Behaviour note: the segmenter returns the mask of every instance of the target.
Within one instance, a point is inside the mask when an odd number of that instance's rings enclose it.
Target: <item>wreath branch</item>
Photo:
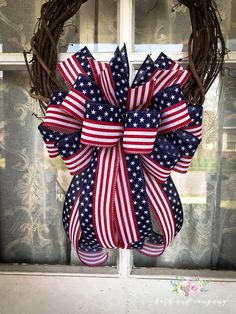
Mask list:
[[[191,74],[190,78],[186,84],[184,91],[185,92],[185,96],[189,102],[194,103],[203,104],[205,99],[205,95],[221,70],[226,52],[225,44],[220,25],[221,19],[217,6],[214,0],[179,0],[180,3],[188,7],[189,11],[192,28],[192,32],[189,38],[188,47],[188,54],[189,62],[188,69],[190,70]]]
[[[189,38],[188,47],[188,70],[192,73],[184,88],[184,93],[186,98],[189,103],[198,104],[203,104],[206,93],[221,70],[226,50],[224,39],[220,27],[220,17],[215,0],[178,0],[178,4],[172,8],[173,11],[179,5],[183,5],[187,7],[189,11],[192,28],[192,32]],[[57,49],[59,40],[62,33],[65,22],[78,12],[81,6],[86,0],[48,0],[41,6],[41,15],[35,26],[34,34],[31,40],[31,49],[23,52],[29,74],[31,85],[30,96],[38,100],[43,113],[45,113],[50,95],[53,90],[65,88],[57,78],[56,73],[56,68],[58,53]],[[32,54],[32,58],[29,62],[27,54]]]

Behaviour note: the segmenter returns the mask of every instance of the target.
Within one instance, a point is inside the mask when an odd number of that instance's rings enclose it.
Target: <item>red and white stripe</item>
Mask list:
[[[176,129],[178,129],[186,125],[191,122],[191,120],[188,112],[187,107],[184,101],[181,101],[181,102],[174,105],[170,107],[165,109],[162,111],[161,120],[159,127],[158,133],[166,133]]]
[[[44,142],[50,158],[54,158],[58,156],[59,154],[57,147],[55,147],[55,142],[52,142],[46,141]]]
[[[191,163],[192,159],[192,157],[187,156],[183,156],[178,162],[175,166],[173,170],[180,173],[187,173],[188,168]]]
[[[170,70],[184,70],[184,69],[181,65],[176,62],[172,60],[171,66],[167,69]]]
[[[105,68],[100,74],[97,79],[98,80],[98,84],[101,90],[104,97],[107,101],[110,104],[115,106],[119,103],[118,102],[115,95],[115,91],[114,84],[110,68],[108,64],[105,64]]]
[[[71,210],[70,215],[69,226],[68,224],[69,237],[74,246],[76,250],[77,252],[78,250],[78,242],[81,234],[81,230],[79,216],[79,209],[78,211],[79,205],[79,199],[80,197],[79,192],[74,203]]]
[[[199,139],[202,139],[202,124],[200,125],[188,127],[184,127],[184,130],[191,133]]]
[[[64,132],[73,132],[77,131],[81,129],[81,125],[80,121],[79,121],[68,114],[57,105],[49,104],[47,110],[44,120],[43,125],[44,126],[50,129],[52,126],[54,130],[56,130]]]
[[[92,155],[92,148],[88,146],[84,146],[83,148],[79,150],[76,154],[74,154],[71,156],[63,158],[64,161],[66,165],[69,170],[71,175],[74,175],[79,173],[85,169],[88,165],[91,159]]]
[[[84,119],[83,124],[81,136],[81,143],[87,145],[102,147],[111,147],[113,146],[119,141],[123,134],[123,131],[124,127],[122,123],[118,123],[106,122],[96,121],[88,119]]]
[[[168,246],[174,237],[176,230],[175,224],[176,224],[174,216],[172,211],[172,207],[168,200],[166,195],[161,185],[154,176],[147,173],[144,168],[144,174],[145,178],[147,195],[149,204],[151,209],[161,228],[164,241],[164,247]]]
[[[150,80],[155,80],[155,86],[154,93],[155,95],[158,91],[162,90],[167,87],[174,84],[180,84],[180,86],[183,86],[188,79],[190,75],[190,73],[177,63],[173,61],[169,69],[160,70],[157,68],[152,74],[149,79]]]
[[[88,60],[92,70],[94,78],[98,85],[98,78],[101,74],[104,69],[105,71],[106,65],[107,64],[96,60],[92,58],[89,58]]]
[[[84,117],[85,105],[87,101],[90,101],[90,99],[84,95],[84,94],[73,88],[71,88],[71,89],[67,95],[64,99],[61,105],[61,109],[62,109],[66,112],[72,116],[80,122],[81,125]]]
[[[76,80],[79,74],[83,74],[86,75],[86,73],[83,69],[79,62],[77,60],[75,54],[64,61],[61,62],[57,64],[57,67],[66,82],[68,82],[70,86],[72,86]]]
[[[125,128],[124,130],[123,145],[125,153],[133,153],[148,154],[152,152],[153,148],[158,129],[152,128]]]
[[[186,70],[181,70],[183,71],[178,71],[180,72],[178,76],[177,74],[177,76],[171,83],[171,85],[178,84],[182,87],[183,87],[183,86],[187,81],[189,78],[191,74],[191,73]]]
[[[161,244],[156,244],[148,242],[147,242],[143,245],[142,249],[137,250],[144,255],[151,257],[153,257],[160,256],[165,250],[165,245]]]
[[[100,251],[93,251],[95,252],[89,251],[85,251],[79,250],[77,254],[82,263],[91,267],[92,266],[97,266],[101,265],[105,263],[108,257],[108,254],[103,252],[102,250]]]
[[[147,172],[155,177],[160,183],[164,183],[166,181],[170,174],[172,169],[164,167],[159,164],[150,157],[145,155],[142,155],[141,157],[141,161],[144,168]]]
[[[115,94],[114,84],[109,64],[100,62],[93,59],[89,59],[89,62],[95,79],[102,92],[103,95],[108,102],[109,103],[113,105],[117,105],[118,103]]]
[[[134,88],[129,88],[128,95],[127,107],[127,111],[131,111],[137,109],[141,110],[145,110],[148,106],[153,96],[153,93],[155,84],[154,80],[150,80],[142,85]]]
[[[97,252],[88,252],[80,250],[79,249],[78,244],[81,234],[81,228],[80,224],[78,206],[79,208],[79,197],[80,195],[78,194],[74,203],[72,209],[70,213],[70,218],[68,228],[69,233],[69,237],[74,247],[81,262],[89,266],[97,266],[105,263],[108,257],[108,254],[101,252],[103,251]]]
[[[164,89],[169,86],[173,85],[174,80],[175,82],[176,77],[178,77],[183,74],[184,71],[176,70],[158,70],[156,74],[157,76],[155,82],[154,94]]]
[[[128,176],[128,172],[125,159],[124,154],[123,148],[119,144],[119,167],[116,186],[115,197],[115,217],[117,233],[118,233],[120,247],[125,248],[129,248],[131,243],[135,242],[140,240],[138,228],[135,215],[133,204],[132,195],[129,182]]]
[[[119,162],[118,147],[116,146],[112,148],[103,148],[99,151],[94,189],[93,206],[93,223],[96,235],[98,240],[102,247],[109,248],[118,248],[117,238],[115,233],[114,224],[114,218],[113,214],[114,200],[115,186],[117,177],[118,165]]]

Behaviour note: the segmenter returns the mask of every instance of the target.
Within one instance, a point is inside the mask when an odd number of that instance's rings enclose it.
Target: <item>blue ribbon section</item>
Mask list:
[[[136,242],[131,245],[131,247],[136,248],[142,248],[145,238],[151,235],[152,231],[152,224],[151,220],[150,211],[147,199],[145,183],[140,158],[137,154],[132,155],[128,154],[125,156],[128,173],[129,182],[132,195],[134,209],[138,227],[140,238],[140,242]]]

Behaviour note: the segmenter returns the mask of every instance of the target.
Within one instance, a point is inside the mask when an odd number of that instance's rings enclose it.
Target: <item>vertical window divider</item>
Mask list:
[[[133,42],[133,31],[132,27],[133,17],[133,1],[131,0],[121,0],[119,1],[118,14],[118,42],[121,47],[124,43],[126,43],[128,55],[132,52]]]

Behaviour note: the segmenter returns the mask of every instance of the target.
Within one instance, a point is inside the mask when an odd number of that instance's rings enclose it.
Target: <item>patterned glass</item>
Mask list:
[[[135,25],[134,29],[135,35],[135,46],[134,48],[136,52],[141,52],[146,51],[150,53],[154,51],[179,52],[186,52],[187,50],[188,39],[191,31],[191,26],[188,9],[184,6],[175,6],[177,2],[176,0],[134,0],[135,8],[135,17],[134,21]],[[225,38],[227,47],[231,50],[236,50],[236,25],[235,20],[236,0],[229,0],[225,1],[215,0],[218,6],[220,19],[222,19],[221,27]]]
[[[89,1],[82,5],[81,9],[76,15],[66,22],[60,40],[58,47],[60,52],[71,52],[76,51],[82,46],[87,45],[91,51],[104,52],[113,51],[117,43],[117,0],[96,0],[92,1]],[[41,0],[34,1],[22,0],[15,1],[11,0],[0,0],[0,51],[5,53],[10,52],[21,52],[25,49],[29,48],[29,44],[33,33],[35,23],[40,15],[40,10],[41,4],[45,2]]]

